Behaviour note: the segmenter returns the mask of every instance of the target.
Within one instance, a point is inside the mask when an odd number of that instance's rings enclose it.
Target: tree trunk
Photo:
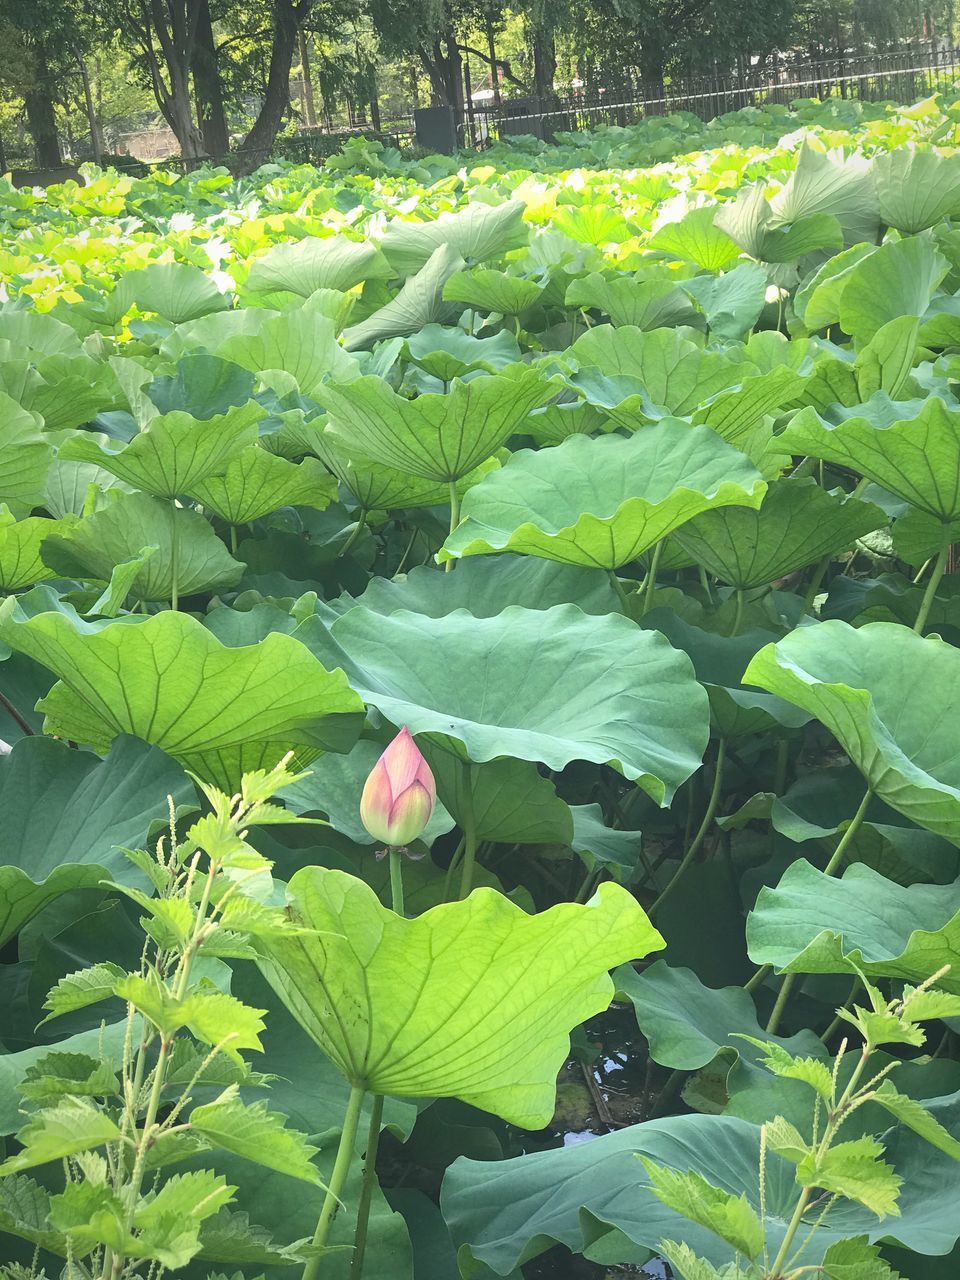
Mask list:
[[[209,6],[209,0],[194,0],[199,9],[194,47],[192,53],[192,69],[197,105],[198,122],[204,150],[212,157],[224,157],[229,151],[229,135],[224,108],[222,90]]]
[[[302,108],[305,125],[309,128],[316,128],[317,120],[308,43],[305,32],[301,26],[298,34],[299,50],[301,66],[302,86]]]
[[[242,144],[244,150],[251,152],[251,160],[257,164],[266,159],[273,145],[289,105],[289,78],[300,25],[307,17],[312,6],[312,0],[301,0],[295,4],[290,0],[273,0],[273,34],[266,92],[257,118]]]
[[[92,149],[94,161],[98,167],[102,165],[103,149],[99,123],[95,109],[90,80],[85,61],[79,48],[75,53],[80,73],[84,95],[85,105],[90,131]]]
[[[553,30],[539,27],[534,30],[533,45],[534,79],[535,93],[542,103],[554,97],[553,85],[557,67],[555,40]]]
[[[39,168],[59,168],[63,163],[54,110],[54,104],[45,80],[39,80],[34,88],[23,96],[29,129],[33,140],[36,163]],[[38,51],[38,63],[40,63],[40,56]]]
[[[491,83],[494,105],[498,111],[501,107],[500,78],[495,43],[495,36],[493,24],[488,17],[486,21],[486,35],[490,67]]]

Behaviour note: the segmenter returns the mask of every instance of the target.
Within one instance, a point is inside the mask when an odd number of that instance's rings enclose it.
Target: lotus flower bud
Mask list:
[[[366,830],[376,839],[391,847],[404,846],[422,834],[432,813],[436,799],[436,784],[430,769],[407,728],[403,728],[385,750],[368,776],[360,800],[360,818]]]

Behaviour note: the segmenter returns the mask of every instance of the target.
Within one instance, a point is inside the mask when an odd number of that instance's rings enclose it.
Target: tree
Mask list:
[[[188,159],[200,158],[204,151],[202,133],[194,115],[194,106],[191,94],[191,74],[194,65],[201,12],[200,0],[118,0],[99,0],[101,21],[106,25],[119,23],[122,31],[137,50],[140,63],[153,91],[160,111],[177,139],[183,156]]]
[[[14,46],[14,55],[7,65],[13,68],[13,79],[6,82],[23,100],[29,128],[34,144],[36,163],[40,168],[57,168],[63,164],[56,117],[56,103],[64,78],[78,75],[76,57],[88,44],[90,30],[77,0],[34,0],[28,5],[19,0],[0,0],[0,22],[9,34]]]
[[[257,117],[241,147],[259,160],[265,158],[272,147],[289,106],[289,85],[291,69],[301,27],[309,17],[314,6],[314,0],[272,0],[272,24],[269,67],[265,89]]]

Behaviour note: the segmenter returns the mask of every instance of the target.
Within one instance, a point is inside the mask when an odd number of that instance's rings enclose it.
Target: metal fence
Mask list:
[[[687,110],[706,120],[741,108],[775,102],[787,105],[800,98],[852,98],[876,101],[889,99],[907,103],[960,84],[960,48],[933,48],[920,46],[882,54],[841,56],[815,62],[778,54],[757,66],[715,70],[711,75],[668,79],[652,84],[630,76],[619,89],[584,88],[567,97],[505,99],[499,106],[474,103],[467,112],[463,134],[466,143],[481,147],[495,139],[524,133],[547,139],[560,132],[590,129],[600,124],[629,125],[649,116]]]

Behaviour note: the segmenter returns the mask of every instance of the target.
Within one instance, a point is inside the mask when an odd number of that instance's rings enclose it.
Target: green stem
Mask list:
[[[731,637],[734,637],[738,635],[742,623],[745,601],[745,594],[743,588],[736,588],[736,605]]]
[[[454,873],[459,866],[464,852],[465,840],[461,838],[448,865],[445,876],[444,885],[443,902],[447,902],[451,901],[451,894],[452,878]]]
[[[178,572],[178,535],[176,519],[176,505],[172,509],[171,534],[171,611],[177,611],[179,603]]]
[[[229,529],[230,549],[232,555],[236,556],[238,548],[238,537],[237,528],[235,525],[231,524]]]
[[[341,1196],[346,1184],[349,1169],[355,1150],[365,1090],[358,1086],[352,1086],[349,1098],[342,1131],[332,1174],[313,1238],[313,1244],[322,1250],[327,1244],[331,1228],[341,1202]],[[322,1255],[310,1259],[304,1267],[301,1280],[319,1280],[321,1273]]]
[[[758,987],[772,971],[772,965],[765,964],[760,967],[744,985],[744,990],[750,993]]]
[[[930,576],[913,629],[915,633],[922,634],[938,588],[945,572],[950,549],[950,526],[945,524],[942,536],[942,543],[933,569]]]
[[[608,570],[608,577],[618,596],[623,612],[629,616],[629,597],[620,580],[615,570]]]
[[[662,539],[654,548],[650,560],[648,572],[644,588],[644,599],[642,613],[645,614],[651,606],[656,585],[656,577],[663,546]]]
[[[474,780],[472,765],[466,766],[466,786],[464,790],[463,812],[461,816],[461,824],[464,840],[464,851],[459,894],[460,899],[466,898],[470,892],[472,887],[476,856],[477,838],[473,791]]]
[[[868,807],[873,798],[873,792],[868,788],[855,814],[839,842],[824,871],[825,875],[832,876],[842,864],[848,847],[857,833],[865,818]]]
[[[811,1197],[812,1192],[810,1188],[805,1188],[799,1199],[780,1248],[773,1263],[770,1274],[774,1280],[781,1276],[781,1269],[789,1254],[790,1247],[802,1222],[802,1218]]]
[[[367,520],[367,510],[362,508],[354,528],[340,552],[339,558],[345,557],[353,547],[361,535],[366,526]]]
[[[700,848],[712,825],[720,798],[726,750],[725,740],[721,738],[719,742],[713,783],[706,810],[699,828],[670,880],[648,911],[648,915],[651,919],[667,900],[683,877]]]
[[[847,850],[857,833],[864,820],[869,804],[873,797],[873,791],[868,789],[824,870],[824,875],[831,876],[842,866]],[[778,1028],[782,1014],[798,976],[795,972],[785,976],[766,1027],[767,1034],[774,1034]]]
[[[382,1120],[384,1101],[383,1095],[375,1094],[373,1098],[363,1170],[363,1174],[354,1240],[354,1250],[350,1273],[350,1280],[361,1280],[366,1247],[370,1212],[374,1187],[376,1183],[376,1164]]]
[[[460,514],[460,501],[455,480],[450,480],[448,485],[450,512],[450,519],[449,532],[451,537],[459,522]],[[446,572],[452,571],[454,567],[454,559],[448,559],[443,566]]]
[[[400,916],[404,916],[404,895],[402,873],[402,852],[394,847],[388,850],[392,908]]]
[[[820,561],[816,567],[804,597],[804,611],[808,613],[812,612],[813,604],[828,568],[832,561],[832,555],[826,555]]]

